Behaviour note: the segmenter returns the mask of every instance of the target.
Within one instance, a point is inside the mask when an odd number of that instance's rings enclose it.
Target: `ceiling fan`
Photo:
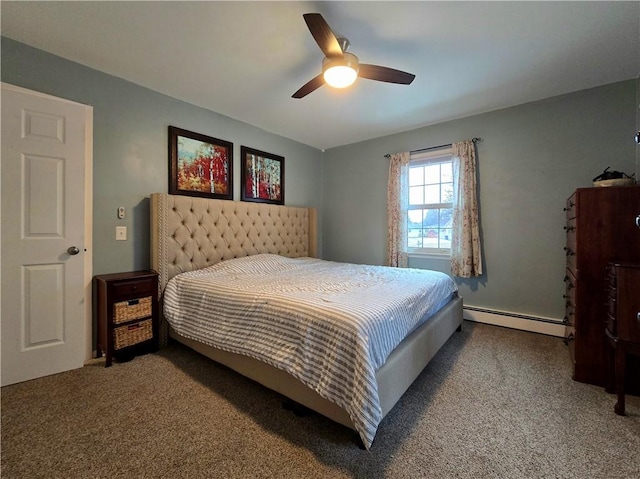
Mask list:
[[[352,84],[358,76],[367,79],[391,83],[404,84],[408,85],[414,80],[415,75],[395,69],[376,65],[360,64],[357,56],[347,51],[350,45],[347,38],[337,38],[320,13],[308,13],[303,15],[305,21],[313,37],[325,56],[322,62],[322,68],[323,72],[308,82],[291,96],[299,100],[322,86],[326,83],[337,88],[343,88]]]

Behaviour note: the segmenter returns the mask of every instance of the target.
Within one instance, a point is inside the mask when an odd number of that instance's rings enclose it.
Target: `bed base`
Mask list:
[[[428,363],[455,331],[460,329],[462,322],[462,298],[455,296],[444,307],[407,337],[394,349],[385,363],[376,373],[380,403],[383,417],[390,411]],[[182,336],[170,328],[169,333],[170,337],[207,357],[232,369],[237,372],[330,419],[354,430],[355,426],[346,411],[334,403],[324,398],[288,373],[253,358],[221,350]]]

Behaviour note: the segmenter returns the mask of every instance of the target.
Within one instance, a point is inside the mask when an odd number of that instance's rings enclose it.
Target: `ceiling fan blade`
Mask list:
[[[300,99],[311,93],[325,84],[325,81],[322,73],[318,75],[304,85],[297,91],[292,95],[292,98]]]
[[[415,75],[410,73],[386,67],[367,64],[360,64],[358,75],[360,77],[378,81],[401,84],[411,84],[415,77]]]
[[[308,13],[303,15],[303,17],[314,39],[326,57],[341,57],[343,54],[342,49],[336,37],[320,13]]]

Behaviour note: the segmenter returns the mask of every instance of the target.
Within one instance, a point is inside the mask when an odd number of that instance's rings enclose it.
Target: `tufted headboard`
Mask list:
[[[271,253],[289,257],[317,256],[316,210],[312,208],[303,208],[175,195],[154,192],[151,196],[151,268],[159,272],[160,292],[162,292],[170,278],[180,273],[209,266],[223,260],[263,253]]]

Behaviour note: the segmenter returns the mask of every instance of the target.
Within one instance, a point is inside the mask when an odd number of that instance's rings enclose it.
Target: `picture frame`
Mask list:
[[[183,195],[232,200],[233,196],[233,143],[169,125],[169,194]]]
[[[284,205],[285,182],[284,169],[284,157],[241,145],[241,200],[244,201],[273,204]]]

